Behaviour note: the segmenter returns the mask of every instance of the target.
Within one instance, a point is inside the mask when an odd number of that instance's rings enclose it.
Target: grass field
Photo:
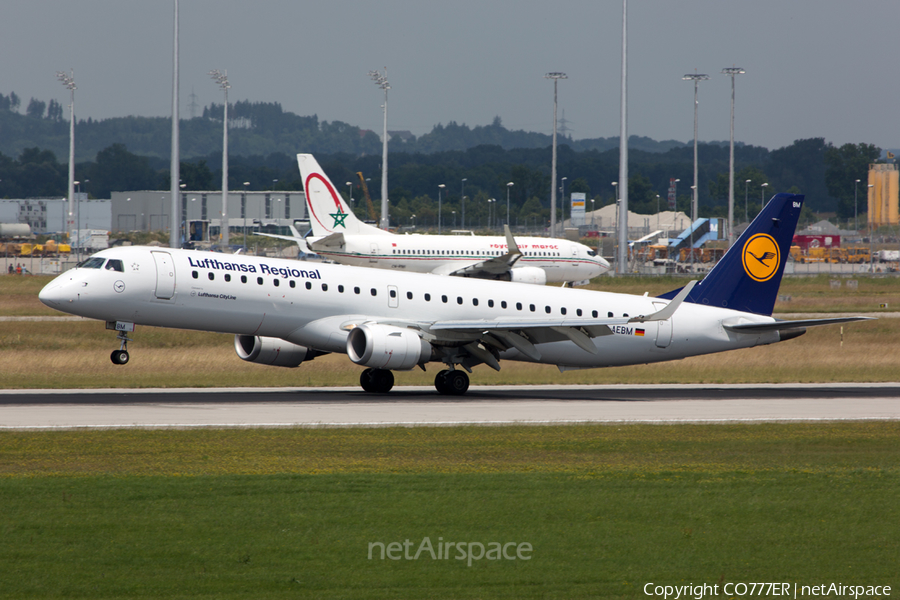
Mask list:
[[[5,511],[0,533],[0,598],[82,597],[99,598],[636,598],[648,582],[666,585],[763,581],[897,586],[900,545],[900,449],[897,423],[799,425],[617,426],[307,430],[9,432],[0,434],[0,501]],[[530,543],[530,560],[467,560],[478,555],[477,545],[438,561],[423,553],[418,560],[368,558],[369,544],[411,541],[411,556],[427,536],[431,542]]]

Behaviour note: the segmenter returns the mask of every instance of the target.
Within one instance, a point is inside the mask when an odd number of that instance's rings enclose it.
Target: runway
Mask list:
[[[355,387],[339,388],[90,390],[0,390],[0,430],[90,428],[296,427],[354,427],[609,423],[691,423],[900,420],[900,383],[880,384],[696,385],[535,386],[475,386],[463,397],[440,396],[430,387],[400,387],[385,395],[370,395]]]

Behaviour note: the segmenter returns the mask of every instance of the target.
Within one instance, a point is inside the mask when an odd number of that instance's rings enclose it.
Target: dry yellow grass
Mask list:
[[[343,355],[322,356],[295,369],[262,366],[241,361],[234,353],[232,336],[207,333],[139,327],[130,346],[132,359],[127,366],[112,365],[108,355],[116,346],[115,335],[98,322],[5,322],[0,339],[2,362],[0,388],[157,387],[324,386],[357,385],[360,368]],[[897,340],[900,335],[900,319],[884,319],[876,321],[844,325],[844,346],[840,346],[840,326],[811,329],[805,336],[779,344],[664,363],[560,373],[554,366],[504,362],[499,373],[483,366],[476,368],[471,384],[558,384],[781,382],[840,382],[897,381]],[[417,370],[395,373],[397,385],[431,385],[438,366],[432,365],[427,373]]]

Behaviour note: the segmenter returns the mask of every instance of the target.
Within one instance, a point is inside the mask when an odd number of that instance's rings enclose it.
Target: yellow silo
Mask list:
[[[884,225],[897,225],[900,220],[900,173],[896,164],[870,164],[868,176],[868,222],[870,227],[878,227]]]

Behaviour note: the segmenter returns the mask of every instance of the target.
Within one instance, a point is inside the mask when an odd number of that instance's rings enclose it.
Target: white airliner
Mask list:
[[[359,380],[368,392],[388,392],[394,384],[393,372],[438,363],[445,367],[435,376],[435,386],[441,394],[463,394],[469,386],[467,371],[482,363],[499,370],[502,359],[554,364],[561,370],[653,363],[783,341],[803,334],[808,326],[855,321],[865,317],[780,321],[770,317],[804,197],[780,193],[773,198],[718,265],[698,285],[693,282],[660,298],[402,272],[391,272],[333,264],[312,265],[291,260],[144,247],[120,247],[101,251],[48,284],[38,295],[43,303],[61,311],[103,321],[118,333],[121,346],[110,355],[115,364],[128,363],[127,335],[140,325],[233,333],[238,357],[260,364],[295,367],[324,353],[346,353],[353,362],[366,367]]]
[[[538,284],[585,281],[609,271],[610,265],[593,250],[582,244],[563,239],[523,237],[514,240],[507,227],[506,236],[442,235],[396,235],[360,221],[347,206],[313,156],[309,154],[298,154],[297,158],[305,189],[312,235],[306,242],[310,250],[342,264],[427,273]]]

